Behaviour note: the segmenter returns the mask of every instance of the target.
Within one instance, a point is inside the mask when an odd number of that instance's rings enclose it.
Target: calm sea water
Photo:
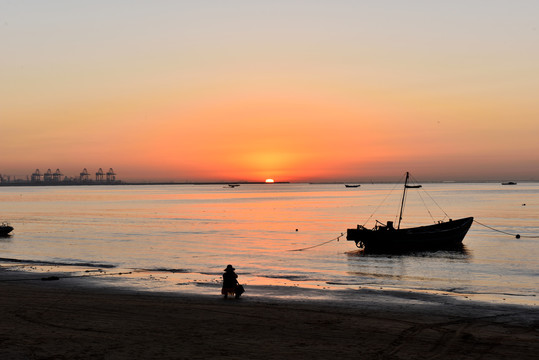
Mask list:
[[[24,270],[30,273],[48,271],[67,271],[107,286],[119,286],[154,291],[219,294],[222,271],[228,263],[235,266],[241,282],[246,284],[248,295],[278,298],[352,300],[359,289],[393,290],[431,293],[489,301],[536,305],[539,268],[539,183],[520,183],[515,186],[503,186],[497,183],[444,183],[423,185],[424,190],[410,191],[406,204],[403,227],[428,224],[445,217],[440,208],[452,218],[472,216],[481,223],[511,234],[521,234],[519,239],[474,223],[465,239],[463,251],[369,256],[357,250],[354,243],[345,239],[330,241],[358,224],[374,225],[374,221],[395,220],[399,205],[402,185],[386,184],[364,184],[359,188],[348,189],[342,185],[278,184],[242,185],[234,189],[218,185],[187,185],[32,187],[0,187],[0,220],[7,220],[15,227],[14,236],[0,239],[0,263],[5,269]]]

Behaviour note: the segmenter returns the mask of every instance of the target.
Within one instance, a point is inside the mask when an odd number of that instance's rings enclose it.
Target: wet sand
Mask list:
[[[239,300],[225,300],[218,296],[200,296],[152,294],[84,286],[79,283],[67,281],[23,281],[10,272],[0,270],[0,359],[13,359],[226,359],[330,359],[334,358],[375,359],[536,359],[539,352],[539,314],[535,307],[491,305],[472,302],[459,305],[415,306],[399,306],[382,302],[380,306],[348,306],[317,302],[262,301],[246,296]],[[378,304],[378,294],[365,294],[372,304]]]

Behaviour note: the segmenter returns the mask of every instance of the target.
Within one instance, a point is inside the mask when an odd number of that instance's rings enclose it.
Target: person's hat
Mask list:
[[[224,271],[233,271],[236,269],[231,265],[229,264]]]

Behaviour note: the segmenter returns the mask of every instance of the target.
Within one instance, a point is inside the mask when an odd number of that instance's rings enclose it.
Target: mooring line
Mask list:
[[[310,249],[321,246],[326,244],[337,240],[338,241],[343,235],[344,237],[344,233],[341,233],[340,235],[335,238],[332,239],[321,243],[319,244],[308,247],[297,249],[292,249],[287,251],[301,251]]]
[[[482,223],[474,219],[474,222],[485,227],[497,232],[499,232],[508,235],[513,236],[518,239],[522,237],[525,238],[539,238],[539,236],[522,235],[518,234],[514,234],[504,231],[497,229]]]

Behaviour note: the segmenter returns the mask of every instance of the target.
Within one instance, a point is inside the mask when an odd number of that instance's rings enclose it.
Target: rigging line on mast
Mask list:
[[[421,189],[440,210],[441,211],[442,211],[445,216],[443,219],[447,218],[451,218],[449,216],[444,210],[436,201],[430,194],[430,193],[423,188],[421,188]],[[429,209],[423,199],[421,195],[421,191],[418,193],[420,197],[423,202],[425,207],[429,213],[429,216],[430,214],[432,220],[435,222],[435,220]],[[410,176],[413,180],[413,182],[417,184],[417,179],[411,175]]]
[[[420,191],[418,191],[418,194],[423,204],[427,211],[433,222],[436,222],[431,212],[422,196]]]
[[[421,188],[438,207],[446,215],[444,216],[449,218],[449,216],[430,195],[419,183],[417,179],[413,175],[408,172],[409,181],[405,183],[405,187],[403,195],[403,201],[401,205],[401,211],[399,221],[399,229],[400,227],[400,223],[402,219],[402,215],[404,211],[404,207],[407,197],[406,189],[413,188]],[[433,222],[436,222],[432,213],[426,203],[425,200],[421,194],[421,190],[417,193]],[[397,216],[395,216],[395,220],[397,220]],[[413,185],[407,185],[408,183]]]
[[[425,191],[425,192],[429,197],[436,205],[445,215],[448,219],[449,217],[449,216],[444,210],[434,199],[429,193]]]
[[[417,193],[423,204],[428,213],[431,218],[431,220],[435,223],[436,221],[425,200],[421,194],[423,192],[436,204],[445,215],[445,217],[449,217],[445,212],[436,202],[425,189],[424,187],[421,187],[420,191],[417,192]],[[414,184],[418,184],[417,178],[416,180],[411,174],[410,176]]]
[[[400,184],[402,177],[401,177],[398,182],[395,183],[393,187],[385,197],[382,201],[371,214],[367,220],[361,225],[364,226],[370,221],[370,220],[378,210],[384,203],[387,199],[393,192],[398,185]]]
[[[425,193],[433,202],[444,214],[448,219],[449,217],[449,216],[444,210],[428,192],[423,188],[422,189]],[[416,184],[417,182],[417,180],[411,175],[410,175],[413,179]]]

